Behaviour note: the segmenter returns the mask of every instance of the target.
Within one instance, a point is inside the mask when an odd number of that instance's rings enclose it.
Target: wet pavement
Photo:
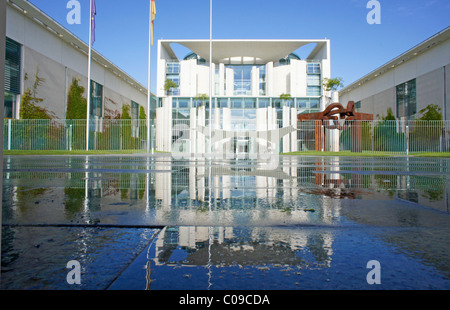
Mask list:
[[[400,157],[384,158],[320,157],[281,156],[274,161],[250,160],[184,160],[161,154],[152,156],[4,156],[1,289],[41,289],[86,290],[107,289],[157,290],[280,289],[387,289],[450,289],[450,268],[449,159]],[[67,262],[77,260],[81,267],[81,284],[69,284]],[[367,263],[375,260],[380,264],[377,273],[380,284],[369,284],[372,268]]]

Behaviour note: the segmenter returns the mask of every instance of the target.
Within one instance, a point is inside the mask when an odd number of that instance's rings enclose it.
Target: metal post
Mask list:
[[[151,57],[152,35],[152,5],[151,0],[149,2],[150,6],[149,11],[149,37],[148,58],[148,92],[147,97],[148,95],[147,110],[147,153],[150,153],[151,133],[151,127],[150,129],[151,123],[151,70]]]
[[[90,0],[90,5],[89,26],[89,42],[88,63],[88,78],[87,99],[87,110],[86,129],[86,151],[89,151],[89,127],[90,119],[91,87],[91,62],[92,40],[92,0]]]
[[[213,79],[213,74],[212,63],[213,65],[212,58],[212,22],[213,2],[214,1],[210,0],[210,56],[210,64],[209,93],[209,133],[210,149],[211,157],[213,152],[212,145],[212,95],[213,85],[212,87]]]
[[[3,149],[4,127],[4,82],[5,58],[6,44],[5,40],[6,36],[6,1],[0,1],[0,104],[0,142],[0,176],[3,176]],[[0,201],[2,201],[2,185],[3,177],[0,177]],[[0,207],[0,228],[2,227],[2,207]],[[0,229],[0,263],[1,261],[1,240],[2,238]]]
[[[406,129],[405,137],[406,141],[406,154],[408,157],[409,153],[409,126],[407,122]]]
[[[8,119],[8,140],[7,149],[10,150],[11,150],[11,119]]]

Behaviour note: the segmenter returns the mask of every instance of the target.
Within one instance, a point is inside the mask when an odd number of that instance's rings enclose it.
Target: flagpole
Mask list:
[[[147,120],[147,153],[150,153],[151,135],[151,130],[150,128],[151,124],[150,119],[151,121],[151,56],[152,34],[152,0],[149,0],[150,7],[149,10],[149,38],[148,59],[148,90],[147,109],[148,113]]]
[[[213,91],[212,83],[213,79],[212,60],[212,18],[213,2],[214,1],[210,0],[210,67],[209,88],[209,130],[210,148],[211,158],[213,150],[212,145],[212,96],[212,89]]]
[[[89,151],[89,131],[90,115],[91,83],[91,61],[92,39],[92,0],[90,0],[90,7],[89,28],[89,43],[88,64],[88,77],[87,98],[87,114],[86,121],[87,119],[86,126],[86,151]]]

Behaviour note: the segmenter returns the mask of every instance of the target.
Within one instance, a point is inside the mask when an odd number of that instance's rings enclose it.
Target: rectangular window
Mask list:
[[[307,85],[310,86],[320,86],[320,75],[308,75],[307,78]]]
[[[310,109],[312,110],[316,109],[316,110],[320,108],[320,104],[319,99],[310,99]]]
[[[133,101],[131,101],[131,115],[132,121],[131,119],[132,125],[132,137],[136,138],[139,137],[139,104]]]
[[[242,104],[242,102],[243,104],[242,99],[238,98],[232,98],[231,101],[231,108],[239,109],[243,108]]]
[[[259,108],[266,108],[270,106],[270,99],[268,98],[259,98],[258,102]]]
[[[179,75],[167,75],[167,79],[171,80],[178,86],[175,88],[171,88],[169,92],[168,93],[169,96],[179,96],[180,94],[180,89],[179,87],[180,83],[180,79]]]
[[[409,117],[417,113],[416,85],[416,80],[414,79],[404,83],[396,86],[396,90],[397,112],[397,118],[404,117]]]
[[[21,45],[13,40],[6,38],[5,64],[4,81],[4,117],[9,118],[14,118],[14,113],[15,105],[17,97],[20,93],[21,83]]]
[[[244,101],[244,108],[249,109],[257,108],[256,107],[256,99],[254,98],[245,98]]]
[[[20,88],[21,82],[20,84],[21,77],[20,79],[21,57],[21,45],[18,43],[6,37],[5,71],[5,75],[4,86],[5,91],[14,94],[20,94]]]
[[[321,94],[321,87],[319,86],[307,86],[307,96],[320,96]]]
[[[179,74],[180,72],[180,64],[178,63],[167,63],[167,69],[166,73],[169,74]]]
[[[228,98],[218,98],[217,100],[219,108],[228,108],[229,106],[228,102]]]
[[[321,74],[321,68],[320,63],[308,63],[307,66],[307,74]]]
[[[16,95],[8,92],[5,92],[4,97],[4,117],[7,118],[13,118],[14,116],[14,108],[16,99]]]
[[[90,118],[92,119],[96,117],[101,118],[103,114],[103,103],[102,105],[103,97],[103,86],[91,80],[91,93],[90,114]]]
[[[266,94],[266,66],[264,65],[260,66],[259,67],[259,95],[261,96],[265,96]]]

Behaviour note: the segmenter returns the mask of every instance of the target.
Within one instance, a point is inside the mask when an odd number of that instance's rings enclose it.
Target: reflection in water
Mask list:
[[[330,277],[330,271],[340,274],[339,285],[345,286],[343,280],[353,284],[351,277],[360,277],[361,270],[347,272],[342,270],[354,264],[360,266],[384,253],[385,259],[389,261],[399,258],[389,248],[393,246],[404,255],[419,259],[439,269],[445,278],[449,279],[448,242],[441,236],[448,236],[448,187],[448,159],[391,158],[291,157],[281,157],[276,167],[249,160],[214,161],[202,160],[175,160],[167,156],[81,157],[55,157],[50,160],[37,160],[31,157],[4,157],[3,222],[7,224],[57,224],[136,225],[160,225],[167,226],[148,248],[148,256],[136,270],[147,272],[138,280],[146,279],[146,288],[195,288],[196,282],[201,289],[234,288],[300,288],[304,282],[320,288]],[[8,227],[7,255],[13,253],[5,270],[14,269],[19,239],[11,233],[15,228]],[[86,253],[93,236],[77,234],[75,252]],[[98,241],[106,247],[116,241],[113,233]],[[408,265],[411,276],[417,275],[415,262]],[[287,274],[301,277],[291,281],[284,281]],[[434,245],[432,253],[428,249],[430,244]],[[318,278],[313,271],[321,270]]]

